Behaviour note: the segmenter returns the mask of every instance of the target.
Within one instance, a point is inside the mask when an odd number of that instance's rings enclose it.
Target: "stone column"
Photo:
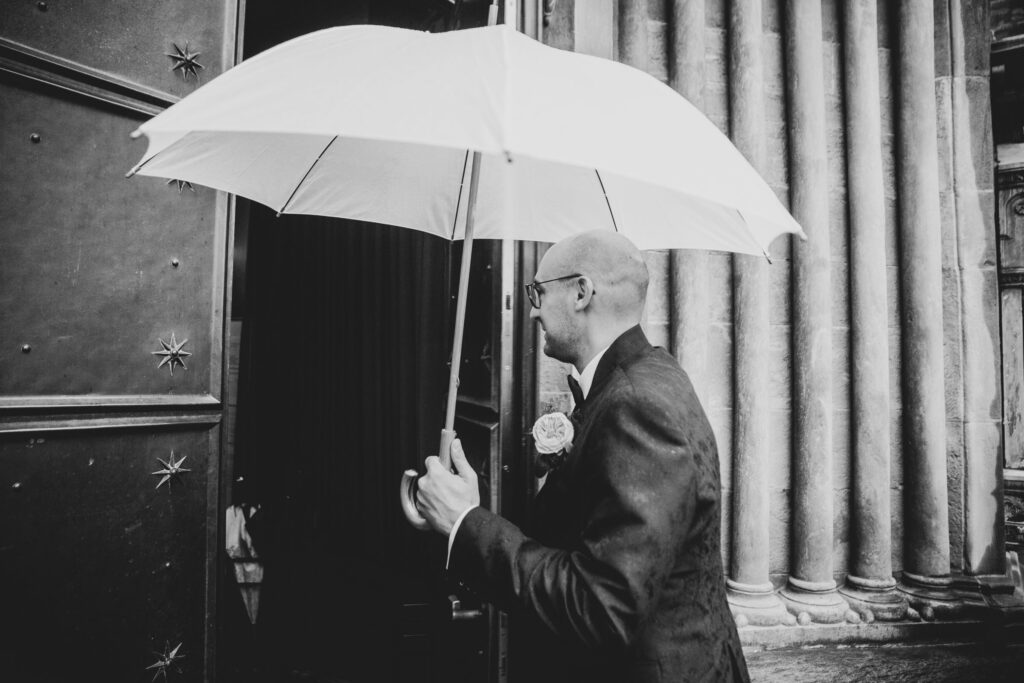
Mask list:
[[[740,627],[747,624],[766,625],[795,622],[775,593],[769,578],[769,494],[768,487],[769,398],[767,341],[769,337],[769,280],[765,258],[734,254],[733,263],[734,387],[732,552],[727,582],[730,606]],[[729,17],[729,97],[731,137],[738,148],[758,171],[764,168],[765,144],[761,0],[732,0]]]
[[[940,213],[935,84],[934,11],[932,0],[906,0],[898,3],[897,108],[897,160],[900,230],[900,275],[903,305],[902,361],[904,436],[904,568],[902,589],[926,618],[953,607],[951,592],[944,400],[943,326]]]
[[[622,62],[639,69],[646,71],[649,57],[648,46],[648,21],[647,0],[619,0],[618,33],[618,61]]]
[[[891,558],[889,343],[888,334],[885,229],[886,225],[882,154],[876,0],[848,0],[844,7],[843,55],[844,59],[848,205],[850,214],[851,383],[852,421],[851,564],[845,585],[839,591],[866,621],[903,619],[907,613],[907,601],[896,589]]]
[[[670,314],[670,340],[673,354],[689,375],[700,397],[705,400],[710,313],[707,255],[703,250],[674,250],[670,258],[671,305]],[[673,88],[700,110],[704,105],[703,91],[705,80],[705,0],[673,0],[670,29],[671,34],[669,64],[670,82]]]
[[[820,0],[787,0],[785,7],[785,47],[786,51],[791,212],[808,235],[807,241],[793,240],[792,250],[793,302],[793,480],[790,578],[779,594],[800,623],[839,623],[849,616],[852,621],[860,621],[837,591],[833,575],[832,378],[831,261],[821,6]]]

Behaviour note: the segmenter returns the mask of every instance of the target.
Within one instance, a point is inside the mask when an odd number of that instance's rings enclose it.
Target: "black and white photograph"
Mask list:
[[[0,682],[18,683],[1018,683],[1024,672],[1024,0],[0,0]]]

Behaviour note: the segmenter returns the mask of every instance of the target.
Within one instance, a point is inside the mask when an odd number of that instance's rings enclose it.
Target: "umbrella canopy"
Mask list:
[[[324,30],[286,42],[240,64],[138,128],[134,135],[146,134],[150,146],[132,173],[187,180],[250,198],[282,212],[334,216],[409,227],[452,239],[465,237],[472,152],[479,153],[479,185],[475,205],[475,237],[552,241],[584,230],[606,228],[627,234],[640,248],[701,248],[761,255],[778,234],[803,232],[766,183],[718,129],[674,90],[643,72],[618,63],[547,47],[506,26],[496,26],[437,34],[378,26],[349,26]]]

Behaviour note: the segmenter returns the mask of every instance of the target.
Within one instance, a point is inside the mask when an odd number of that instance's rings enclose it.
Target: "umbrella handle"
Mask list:
[[[403,512],[411,525],[418,530],[425,531],[430,529],[429,525],[417,509],[416,502],[417,483],[419,476],[417,470],[408,469],[403,474],[400,486],[400,501]],[[450,469],[451,465],[450,448],[457,435],[455,431],[450,429],[442,429],[441,434],[439,457],[442,465]]]
[[[402,509],[407,519],[411,526],[420,531],[426,531],[430,528],[427,522],[418,511],[415,501],[416,497],[417,483],[419,475],[417,471],[412,469],[407,469],[403,474],[400,487],[400,501]]]

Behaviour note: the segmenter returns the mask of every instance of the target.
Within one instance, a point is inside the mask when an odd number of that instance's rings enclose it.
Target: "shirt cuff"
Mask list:
[[[450,561],[450,559],[454,541],[456,534],[462,522],[468,513],[473,509],[479,506],[473,505],[462,512],[455,522],[449,535],[448,542],[448,548],[445,569],[447,571]]]

